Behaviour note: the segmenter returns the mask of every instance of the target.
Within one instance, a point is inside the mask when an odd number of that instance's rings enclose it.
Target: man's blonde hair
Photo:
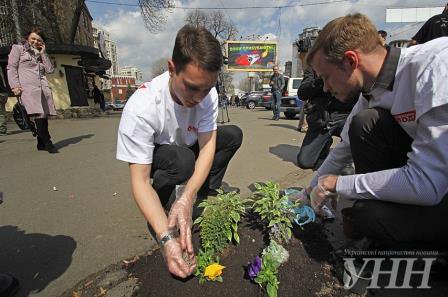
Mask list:
[[[329,22],[320,32],[313,46],[307,55],[306,61],[308,65],[312,65],[312,61],[316,52],[322,49],[329,62],[336,64],[341,63],[344,57],[344,52],[351,50],[360,50],[364,53],[370,53],[378,47],[382,46],[381,42],[379,38],[377,29],[367,16],[357,13],[338,18],[337,18]]]

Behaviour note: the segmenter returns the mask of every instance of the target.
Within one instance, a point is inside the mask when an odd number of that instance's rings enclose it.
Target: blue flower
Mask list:
[[[249,278],[253,281],[258,274],[261,269],[262,265],[262,261],[260,257],[258,256],[257,255],[253,262],[249,264],[247,270]]]

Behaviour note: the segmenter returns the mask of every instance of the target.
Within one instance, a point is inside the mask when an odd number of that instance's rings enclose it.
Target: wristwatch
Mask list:
[[[167,233],[163,234],[163,236],[158,241],[159,245],[164,246],[169,240],[174,239],[178,237],[178,233],[175,231],[168,231]]]

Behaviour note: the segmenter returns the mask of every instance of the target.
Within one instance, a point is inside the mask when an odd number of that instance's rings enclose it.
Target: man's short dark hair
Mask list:
[[[172,59],[176,69],[176,73],[183,71],[188,63],[193,62],[198,63],[200,67],[210,72],[218,72],[221,68],[223,62],[221,46],[219,42],[208,30],[203,27],[198,27],[198,28],[188,25],[186,25],[179,30],[177,34],[173,51]]]
[[[387,38],[387,32],[383,30],[379,30],[378,33],[379,34],[385,39]]]

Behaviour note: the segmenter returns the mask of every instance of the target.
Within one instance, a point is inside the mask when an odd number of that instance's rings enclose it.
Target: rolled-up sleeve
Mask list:
[[[118,131],[117,148],[116,158],[119,160],[131,163],[144,164],[152,164],[154,147],[154,136],[155,132],[153,127],[148,121],[134,113],[125,109],[122,115]]]

